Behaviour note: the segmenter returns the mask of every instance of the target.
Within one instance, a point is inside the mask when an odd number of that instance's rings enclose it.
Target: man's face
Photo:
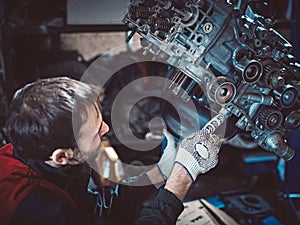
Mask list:
[[[79,131],[79,134],[77,140],[77,144],[82,157],[83,158],[79,161],[85,161],[94,160],[97,156],[99,153],[100,148],[101,144],[101,137],[106,133],[109,131],[109,127],[103,120],[102,115],[98,106],[94,105],[87,108],[87,116],[82,125]]]

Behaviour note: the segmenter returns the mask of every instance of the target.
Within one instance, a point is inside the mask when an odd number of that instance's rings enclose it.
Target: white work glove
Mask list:
[[[175,138],[165,129],[164,128],[163,133],[167,140],[167,144],[159,161],[157,164],[157,165],[159,169],[165,181],[169,176],[173,167],[175,159],[177,152],[175,140]]]
[[[218,146],[220,139],[216,134],[212,134],[218,126],[219,127],[225,120],[225,118],[221,113],[213,118],[200,130],[193,133],[184,139],[179,143],[177,156],[176,157],[175,162],[181,164],[187,171],[191,177],[194,182],[199,174],[205,173],[216,166],[218,162],[218,154],[220,146]]]

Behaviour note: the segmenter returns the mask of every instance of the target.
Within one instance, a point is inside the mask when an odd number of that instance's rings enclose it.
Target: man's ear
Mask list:
[[[58,167],[63,165],[67,165],[68,164],[70,159],[73,158],[73,150],[69,149],[63,149],[59,148],[59,149],[54,150],[51,156],[50,155],[50,160],[46,161],[49,162],[47,163],[53,166]]]

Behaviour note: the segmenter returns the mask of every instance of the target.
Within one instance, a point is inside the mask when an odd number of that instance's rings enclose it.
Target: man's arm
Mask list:
[[[171,174],[166,183],[165,188],[166,189],[174,194],[179,200],[183,201],[184,198],[192,183],[192,180],[190,176],[184,167],[177,163],[175,163]]]
[[[178,151],[175,159],[175,163],[172,171],[168,179],[164,188],[160,188],[158,194],[150,201],[145,204],[135,224],[158,224],[162,225],[169,224],[175,224],[178,217],[183,210],[183,206],[182,201],[184,198],[191,185],[199,174],[206,173],[217,165],[219,148],[220,148],[218,136],[212,134],[218,126],[219,126],[223,123],[225,119],[223,115],[218,115],[210,120],[202,130],[193,133],[181,141],[178,147]]]
[[[145,203],[143,208],[138,218],[135,222],[135,225],[149,224],[164,225],[175,224],[178,217],[183,210],[183,206],[182,201],[192,183],[192,179],[184,167],[176,163],[174,166],[170,176],[168,179],[164,188],[163,187],[158,190],[158,194],[151,200]]]
[[[150,201],[145,203],[139,215],[134,224],[137,225],[145,225],[143,224],[152,225],[168,225],[175,224],[178,217],[180,215],[184,208],[181,201],[173,194],[167,190],[163,188],[162,188],[158,190],[158,192],[157,196]]]

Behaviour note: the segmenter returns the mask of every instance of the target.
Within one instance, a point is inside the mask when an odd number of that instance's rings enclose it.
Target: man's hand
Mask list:
[[[171,172],[174,165],[175,159],[177,152],[175,140],[175,138],[165,129],[164,128],[163,133],[167,141],[167,144],[163,151],[163,153],[160,159],[153,168],[149,171],[147,173],[148,178],[151,180],[152,184],[154,184],[157,188],[161,186],[169,176]]]
[[[225,120],[225,118],[221,113],[213,118],[199,131],[193,133],[181,141],[178,147],[178,152],[176,157],[175,162],[181,164],[187,171],[191,177],[194,182],[200,173],[205,173],[216,166],[218,162],[218,154],[220,146],[218,146],[220,139],[217,135],[212,134],[218,126],[219,127]]]

